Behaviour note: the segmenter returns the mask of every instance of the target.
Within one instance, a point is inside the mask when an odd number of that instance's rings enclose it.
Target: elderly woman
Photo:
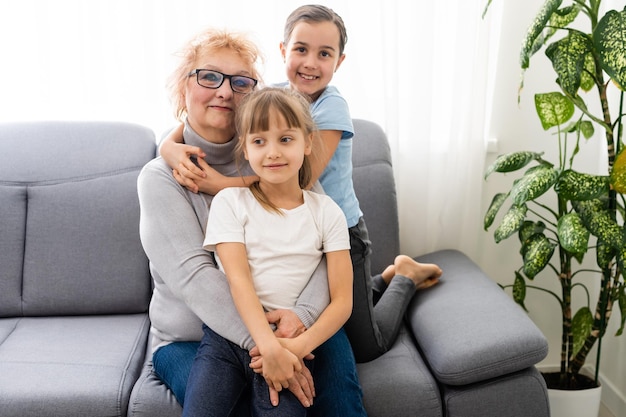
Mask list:
[[[253,349],[252,341],[233,304],[225,276],[219,271],[211,254],[202,248],[212,195],[191,192],[177,182],[170,168],[160,157],[145,165],[138,179],[138,190],[141,208],[140,234],[143,246],[149,259],[154,282],[154,290],[150,306],[151,329],[154,370],[182,404],[189,372],[202,334],[202,322],[221,336],[237,342],[247,350]],[[234,115],[240,100],[257,86],[258,73],[255,67],[260,55],[256,46],[242,35],[223,31],[207,30],[196,37],[183,49],[179,66],[172,75],[170,89],[177,118],[184,123],[184,142],[199,148],[198,166],[211,166],[233,180],[233,185],[244,185],[249,167],[237,166],[234,160],[235,135]],[[365,416],[353,355],[345,333],[341,330],[315,351],[314,387],[306,368],[289,383],[289,388],[305,406],[313,404],[308,415],[331,416]],[[324,264],[320,265],[292,311],[275,311],[272,320],[281,336],[295,336],[312,324],[328,302],[328,290]],[[243,402],[239,414],[250,415]]]

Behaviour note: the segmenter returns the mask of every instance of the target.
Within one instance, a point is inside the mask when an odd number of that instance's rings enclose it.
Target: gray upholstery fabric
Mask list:
[[[21,300],[22,272],[24,256],[24,226],[26,222],[26,210],[27,202],[25,189],[21,188],[2,186],[0,175],[0,266],[1,270],[0,277],[0,317],[7,317],[21,314]]]
[[[437,417],[442,415],[441,400],[437,382],[433,377],[416,348],[411,336],[407,329],[403,328],[392,348],[387,352],[371,362],[357,364],[358,375],[362,386],[365,406],[369,416],[406,416]]]
[[[182,408],[172,393],[153,372],[151,360],[147,360],[141,374],[132,391],[129,404],[128,415],[138,417],[180,417],[182,414]]]
[[[172,394],[153,373],[148,347],[149,327],[147,311],[151,289],[148,264],[139,241],[136,178],[141,167],[156,155],[154,133],[133,124],[97,122],[0,123],[0,416],[180,416],[182,411]],[[440,264],[445,272],[440,285],[417,294],[407,315],[407,323],[391,350],[375,360],[357,365],[367,411],[371,417],[502,417],[549,416],[545,384],[533,365],[546,354],[545,339],[519,308],[464,255],[456,251],[440,251],[418,259]],[[389,147],[382,129],[374,123],[355,119],[354,162],[355,186],[373,243],[373,271],[381,271],[399,252],[397,205]]]
[[[143,127],[125,123],[93,122],[41,122],[0,124],[0,416],[126,416],[131,390],[142,369],[149,329],[148,308],[151,286],[148,264],[138,236],[139,209],[136,188],[137,175],[145,163],[154,157],[156,149],[154,133]]]
[[[389,145],[384,132],[381,127],[370,121],[359,119],[353,119],[355,133],[353,147],[353,178],[354,186],[364,217],[372,243],[372,250],[371,265],[373,273],[381,273],[386,266],[392,263],[396,255],[400,254],[399,241],[399,229],[395,182]]]
[[[0,261],[3,277],[0,286],[0,316],[133,313],[146,311],[150,295],[150,281],[134,277],[149,277],[148,265],[144,256],[138,234],[139,209],[135,183],[139,170],[155,153],[154,133],[143,127],[123,123],[55,122],[3,124],[0,128],[0,189],[2,222],[0,228]]]
[[[506,375],[496,380],[486,380],[478,383],[457,387],[441,386],[444,394],[444,404],[448,417],[483,417],[487,416],[500,417],[550,417],[549,406],[544,379],[536,368],[528,368],[521,371]]]
[[[418,257],[419,261],[436,263],[443,269],[443,275],[439,284],[426,291],[418,292],[409,307],[408,315],[412,330],[436,378],[441,382],[452,385],[464,385],[497,377],[533,366],[547,355],[548,348],[546,339],[522,309],[494,282],[487,278],[481,270],[465,255],[457,251],[445,250]]]
[[[8,337],[3,338],[0,347],[0,415],[22,417],[57,416],[61,417],[78,416],[102,417],[126,415],[130,392],[141,370],[142,360],[145,354],[145,342],[149,329],[149,323],[146,314],[130,315],[20,318],[16,319],[0,319],[0,327],[5,331],[10,326]]]

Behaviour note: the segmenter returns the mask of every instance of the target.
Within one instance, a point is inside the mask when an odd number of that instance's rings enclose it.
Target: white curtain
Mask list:
[[[486,103],[490,101],[487,79],[489,44],[485,35],[490,24],[480,19],[485,0],[450,0],[445,2],[372,0],[361,1],[338,0],[322,2],[343,16],[348,30],[347,58],[333,80],[348,100],[353,116],[377,121],[388,134],[393,154],[400,205],[402,249],[407,254],[416,254],[447,247],[462,249],[471,255],[480,230],[482,173],[485,153],[484,128]],[[5,121],[68,119],[122,120],[146,125],[159,134],[174,123],[163,82],[174,66],[173,53],[194,33],[207,26],[225,27],[248,32],[261,46],[266,57],[264,77],[268,82],[282,81],[284,77],[278,48],[285,19],[291,10],[304,3],[292,0],[274,1],[239,0],[231,2],[208,0],[34,0],[27,2],[0,2],[0,117]]]

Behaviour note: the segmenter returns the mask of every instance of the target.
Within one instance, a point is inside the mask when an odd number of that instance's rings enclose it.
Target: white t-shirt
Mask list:
[[[214,252],[216,244],[227,242],[239,242],[245,244],[254,285],[258,296],[264,308],[269,311],[276,309],[292,307],[320,261],[323,253],[350,249],[350,244],[346,220],[342,211],[336,203],[328,196],[304,190],[304,204],[291,210],[282,210],[283,215],[269,211],[262,207],[248,188],[240,187],[226,188],[218,193],[212,201],[208,219],[204,249]],[[218,258],[218,265],[222,268],[221,263]]]

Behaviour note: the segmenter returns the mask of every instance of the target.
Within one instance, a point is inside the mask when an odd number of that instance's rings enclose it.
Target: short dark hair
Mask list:
[[[287,18],[284,29],[284,44],[288,43],[294,28],[298,22],[302,21],[307,22],[331,22],[335,24],[339,32],[339,52],[342,56],[348,39],[346,28],[342,18],[338,14],[328,7],[321,5],[303,5],[294,10]]]

